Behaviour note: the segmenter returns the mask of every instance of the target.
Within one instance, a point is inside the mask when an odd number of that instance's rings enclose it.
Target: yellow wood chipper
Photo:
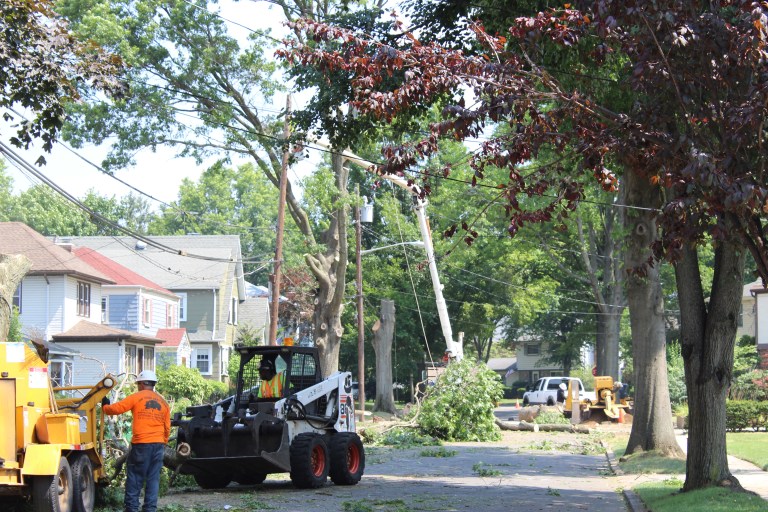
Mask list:
[[[56,388],[52,387],[45,358],[25,343],[0,342],[0,443],[0,499],[5,500],[30,500],[34,512],[92,512],[94,507],[96,484],[104,482],[106,475],[102,457],[103,429],[97,423],[96,406],[115,385],[115,378],[109,375],[92,387],[76,387]],[[75,394],[79,396],[56,399],[56,394]]]
[[[588,419],[593,411],[602,411],[608,419],[619,420],[623,417],[625,411],[631,407],[629,400],[625,398],[620,398],[621,383],[614,383],[612,376],[597,376],[594,380],[595,389],[594,396],[588,396],[576,403],[579,408],[581,419]],[[572,381],[570,381],[568,387],[564,409],[566,415],[571,416],[574,409],[573,391],[571,388]]]

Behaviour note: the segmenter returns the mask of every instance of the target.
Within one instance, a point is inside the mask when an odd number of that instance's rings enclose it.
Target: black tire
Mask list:
[[[34,512],[72,512],[73,500],[73,487],[72,472],[69,464],[66,458],[61,457],[57,474],[52,476],[37,476],[32,478],[32,508]]]
[[[239,474],[234,477],[234,481],[241,485],[255,485],[263,483],[267,476],[267,474],[265,473],[254,472],[246,474],[244,473]]]
[[[198,486],[204,489],[220,489],[226,487],[231,481],[231,476],[227,473],[195,473],[193,477]]]
[[[314,433],[303,433],[296,436],[290,446],[290,462],[291,468],[290,477],[294,485],[299,488],[317,488],[322,486],[326,483],[329,471],[329,450],[321,435]]]
[[[356,433],[349,432],[335,433],[331,438],[330,447],[330,469],[329,474],[332,481],[337,485],[354,485],[358,483],[363,475],[365,467],[365,455],[363,445],[359,437]]]
[[[546,405],[549,406],[554,406],[555,404],[555,402],[550,396],[547,400]]]
[[[79,454],[74,456],[71,465],[73,485],[73,508],[74,512],[93,512],[95,503],[95,494],[96,490],[92,464],[89,458],[86,454]]]
[[[523,400],[523,406],[528,406],[530,403],[528,398],[526,397],[524,397]]]

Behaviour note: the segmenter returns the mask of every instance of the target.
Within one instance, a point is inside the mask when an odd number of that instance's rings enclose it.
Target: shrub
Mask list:
[[[763,402],[744,400],[728,400],[726,403],[726,430],[739,431],[746,429],[758,430],[761,428],[768,429],[768,402]]]
[[[442,439],[453,441],[483,441],[498,440],[500,436],[493,413],[495,404],[501,399],[503,391],[499,376],[485,365],[479,365],[469,359],[450,363],[443,374],[438,378],[436,384],[428,389],[422,404],[418,422],[421,429],[429,435]]]
[[[193,404],[201,404],[210,394],[211,387],[206,379],[203,378],[198,369],[181,366],[171,366],[157,371],[158,376],[157,391],[162,394],[168,399],[176,400],[185,397],[189,399]]]
[[[563,414],[558,411],[544,411],[537,415],[534,419],[534,423],[539,424],[569,424],[570,422]]]
[[[768,400],[768,370],[755,370],[739,375],[733,382],[729,393],[729,397],[735,400],[750,400],[761,401]]]

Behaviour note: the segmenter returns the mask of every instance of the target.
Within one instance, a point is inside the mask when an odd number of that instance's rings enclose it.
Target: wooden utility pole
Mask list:
[[[290,147],[289,143],[290,133],[290,119],[291,105],[290,94],[286,99],[286,107],[283,136],[284,146],[279,185],[279,199],[275,253],[274,272],[271,277],[272,284],[271,311],[270,325],[268,345],[277,345],[277,332],[281,278],[281,268],[283,256],[282,254],[283,236],[284,231],[288,167],[290,155]]]
[[[361,236],[362,232],[361,225],[359,185],[356,184],[355,190],[356,198],[355,214],[356,232],[356,275],[357,297],[357,315],[358,337],[358,380],[360,420],[363,421],[365,413],[365,385],[364,381],[365,377],[364,366],[364,333],[363,300],[362,274],[361,255]]]

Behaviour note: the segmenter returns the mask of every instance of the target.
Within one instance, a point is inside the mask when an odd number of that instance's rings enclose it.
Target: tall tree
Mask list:
[[[479,40],[487,49],[486,56],[470,57],[432,45],[417,45],[410,33],[403,48],[380,44],[345,30],[302,21],[300,26],[322,40],[335,40],[343,49],[322,54],[304,46],[286,54],[293,61],[322,68],[342,69],[350,73],[357,98],[353,105],[362,113],[389,120],[411,107],[415,99],[422,103],[456,92],[462,84],[471,87],[478,101],[468,108],[462,99],[444,109],[445,121],[435,124],[420,143],[384,149],[387,162],[380,172],[402,172],[439,149],[437,141],[445,135],[460,140],[477,136],[486,122],[503,121],[512,127],[511,135],[485,143],[472,162],[479,181],[488,165],[507,166],[510,180],[500,184],[510,205],[508,231],[513,235],[527,222],[548,220],[571,211],[583,195],[581,184],[555,165],[522,176],[517,166],[538,154],[541,147],[576,148],[582,171],[604,189],[613,191],[619,183],[607,166],[612,156],[648,180],[650,186],[662,186],[667,200],[656,220],[662,231],[654,255],[675,261],[681,306],[681,326],[691,420],[685,490],[714,485],[740,487],[728,468],[725,444],[725,393],[731,381],[734,340],[744,258],[749,250],[756,260],[759,274],[768,281],[768,249],[763,233],[768,192],[763,174],[768,151],[763,144],[768,108],[768,78],[765,74],[768,7],[759,2],[681,3],[674,2],[636,3],[604,0],[595,2],[592,12],[558,8],[518,22],[509,32],[524,51],[506,52],[505,42],[474,26]],[[622,76],[638,94],[637,101],[621,113],[608,109],[578,90],[565,89],[551,74],[534,63],[532,49],[540,37],[568,46],[587,45],[596,64],[608,63],[612,54],[619,52],[626,58]],[[714,282],[707,305],[701,283],[695,246],[706,241],[707,234],[716,242]],[[533,211],[521,209],[518,196],[548,194],[550,200]],[[395,89],[390,88],[385,77],[403,71],[406,80]]]
[[[79,32],[121,55],[129,66],[130,93],[119,101],[109,103],[90,95],[89,101],[72,109],[68,135],[74,144],[87,140],[102,144],[111,135],[116,140],[104,166],[110,168],[127,165],[137,149],[166,145],[178,148],[179,154],[199,158],[211,155],[226,157],[232,155],[249,160],[274,186],[278,187],[284,148],[290,142],[281,140],[281,129],[268,104],[282,88],[275,74],[276,65],[268,59],[272,41],[264,34],[253,31],[245,48],[230,33],[225,21],[209,10],[208,1],[156,0],[81,1],[63,0],[57,7]],[[314,322],[314,340],[320,351],[322,371],[327,375],[337,370],[347,262],[348,172],[340,153],[334,151],[329,161],[334,176],[332,209],[324,212],[328,222],[325,229],[318,232],[290,183],[286,195],[288,213],[302,234],[306,250],[305,262],[318,281]],[[338,9],[335,2],[311,3],[277,2],[286,14],[331,19]],[[318,114],[340,125],[355,117],[333,109]]]

